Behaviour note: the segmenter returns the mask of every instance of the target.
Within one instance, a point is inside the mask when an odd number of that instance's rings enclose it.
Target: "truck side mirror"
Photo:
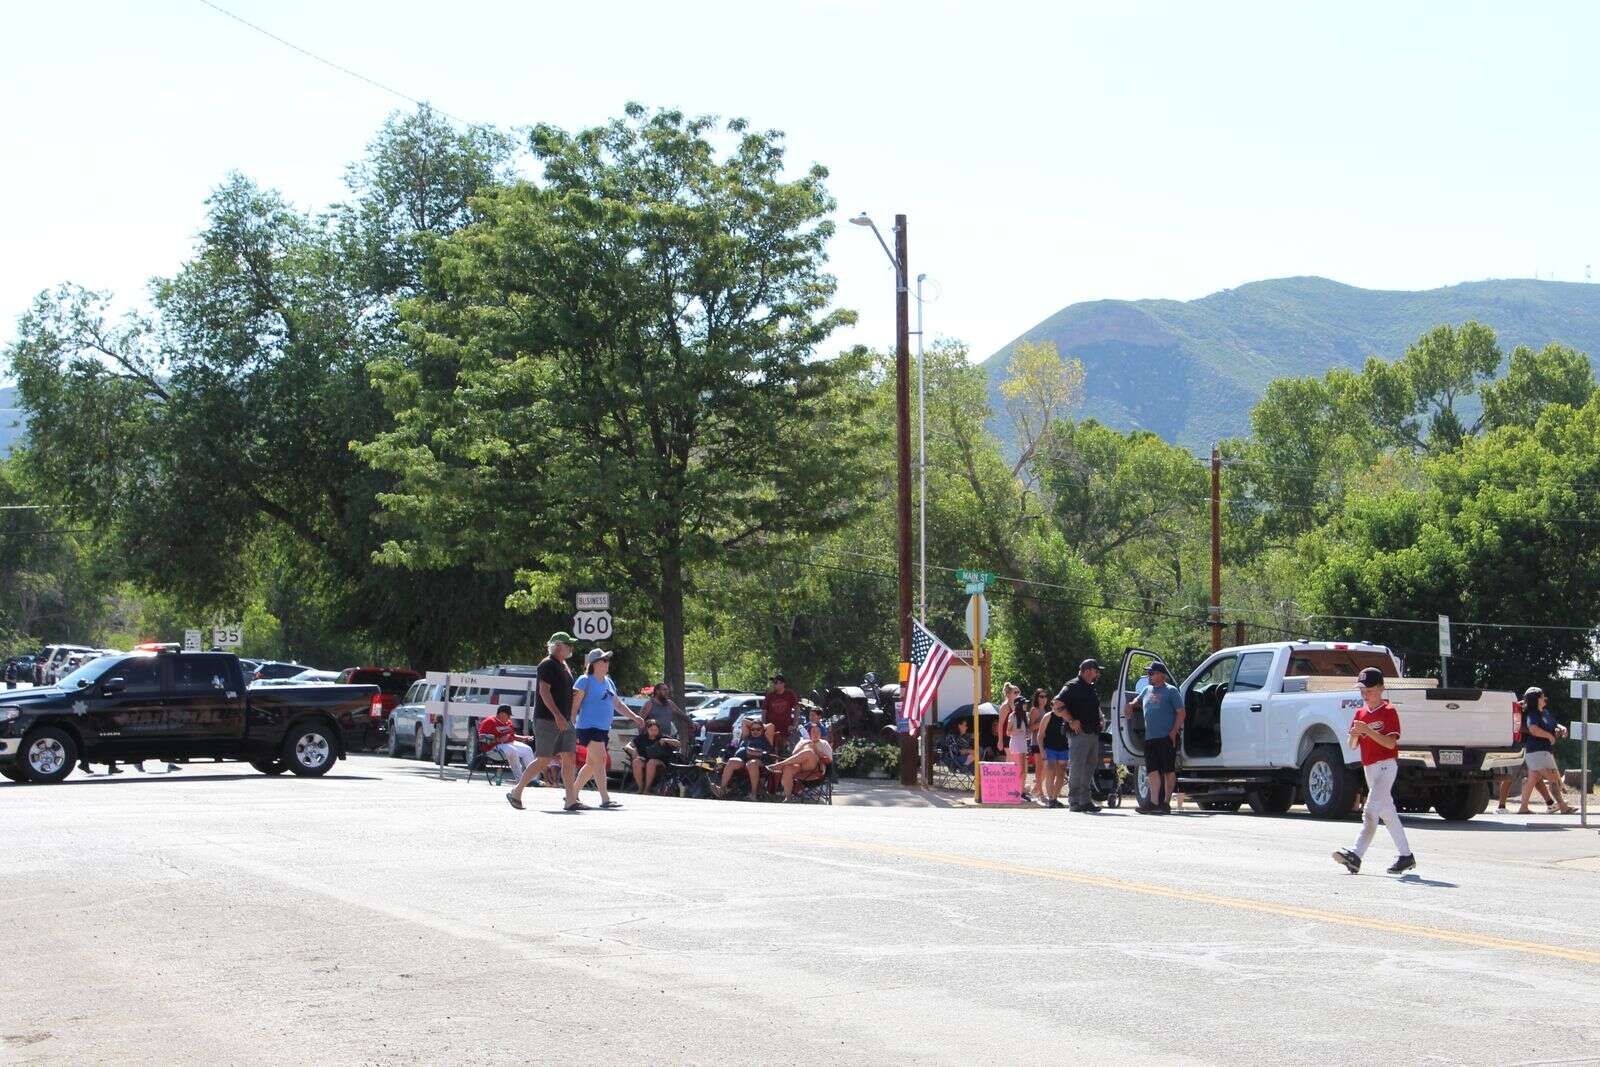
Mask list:
[[[121,677],[113,677],[102,683],[102,692],[108,696],[124,691],[126,687],[125,679]]]

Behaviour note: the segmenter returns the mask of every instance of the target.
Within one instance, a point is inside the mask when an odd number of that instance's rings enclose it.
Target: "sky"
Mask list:
[[[1370,288],[1420,289],[1497,276],[1580,280],[1600,259],[1600,225],[1593,208],[1600,155],[1592,45],[1600,28],[1600,5],[1580,3],[1228,3],[1051,2],[581,3],[481,0],[216,0],[222,7],[314,53],[464,120],[509,128],[547,121],[573,130],[616,117],[627,102],[733,117],[785,132],[792,170],[826,165],[840,225],[829,251],[840,303],[861,316],[837,343],[893,344],[894,272],[869,231],[844,222],[864,209],[887,231],[895,213],[907,214],[910,271],[926,274],[926,335],[962,340],[982,359],[1066,304],[1099,298],[1194,298],[1251,280],[1311,273]],[[0,243],[0,345],[14,337],[16,317],[40,290],[68,280],[113,292],[126,307],[143,301],[149,279],[172,273],[191,251],[209,191],[234,169],[314,210],[344,196],[343,174],[390,112],[413,104],[298,53],[196,0],[0,4],[0,200],[8,211]]]

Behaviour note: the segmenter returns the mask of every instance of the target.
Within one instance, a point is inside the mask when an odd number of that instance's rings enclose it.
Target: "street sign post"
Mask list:
[[[979,646],[985,640],[990,622],[990,612],[988,602],[981,592],[970,597],[966,615],[966,632],[973,646]]]
[[[956,571],[956,581],[962,585],[968,594],[982,594],[988,586],[995,582],[995,576],[994,572],[966,569]]]
[[[592,610],[594,611],[579,611],[574,616],[572,629],[574,636],[583,641],[600,642],[610,639],[613,634],[613,620],[609,611]]]
[[[1581,737],[1580,748],[1580,825],[1587,827],[1587,799],[1590,790],[1589,771],[1589,744],[1591,740],[1600,741],[1600,737],[1593,735],[1590,725],[1589,702],[1591,698],[1600,699],[1600,681],[1572,680],[1571,685],[1571,696],[1581,700],[1581,725],[1575,736]]]
[[[981,647],[988,625],[988,608],[980,584],[978,590],[970,599],[967,612],[967,632],[972,644],[972,728],[971,737],[973,749],[974,803],[982,804],[982,747],[980,714],[982,675]]]
[[[1450,619],[1448,615],[1440,614],[1438,618],[1439,634],[1439,652],[1441,660],[1441,686],[1448,687],[1448,661],[1452,654]]]
[[[598,642],[609,640],[614,633],[608,592],[579,592],[575,598],[575,610],[572,632],[580,640]]]

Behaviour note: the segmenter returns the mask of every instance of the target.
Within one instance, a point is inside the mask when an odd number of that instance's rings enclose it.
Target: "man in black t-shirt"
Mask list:
[[[1077,678],[1063,687],[1056,697],[1064,705],[1070,731],[1070,761],[1068,773],[1068,805],[1071,810],[1081,812],[1095,812],[1100,809],[1093,804],[1091,789],[1094,770],[1098,762],[1102,724],[1100,702],[1095,686],[1100,674],[1099,662],[1091,658],[1082,661]]]
[[[537,757],[528,765],[518,783],[505,797],[514,808],[523,809],[522,794],[528,783],[554,761],[559,759],[566,793],[566,811],[578,811],[582,806],[577,798],[575,765],[576,733],[572,720],[574,679],[567,662],[573,651],[576,639],[562,630],[552,635],[547,644],[548,656],[536,667],[537,691],[533,716],[533,732]]]

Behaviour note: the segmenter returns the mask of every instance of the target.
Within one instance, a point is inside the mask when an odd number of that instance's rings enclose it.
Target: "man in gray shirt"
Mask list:
[[[1142,814],[1170,814],[1170,797],[1176,785],[1176,745],[1185,717],[1181,691],[1168,682],[1168,672],[1163,662],[1156,661],[1148,668],[1149,684],[1129,705],[1129,710],[1143,707],[1145,730],[1144,750],[1149,802],[1138,809]]]

